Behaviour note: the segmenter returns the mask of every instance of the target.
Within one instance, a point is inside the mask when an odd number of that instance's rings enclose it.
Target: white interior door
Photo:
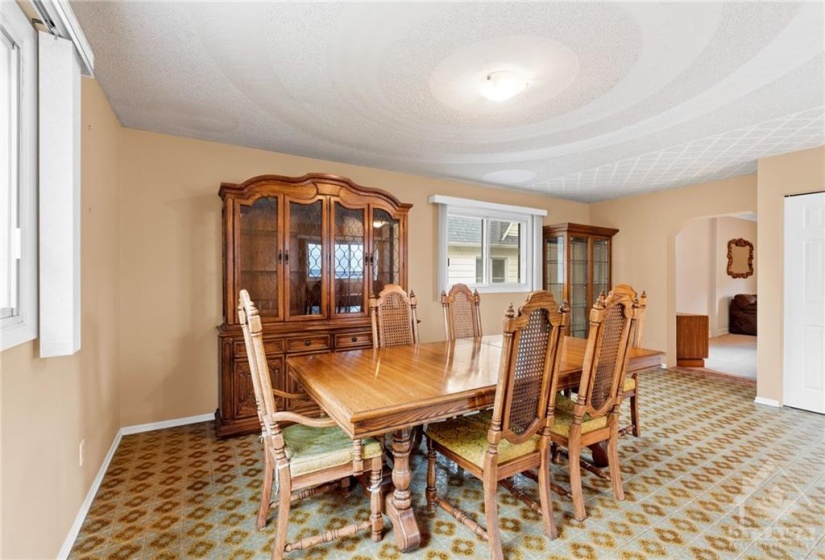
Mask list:
[[[825,192],[785,198],[784,233],[784,317],[783,404],[789,406],[825,414]]]

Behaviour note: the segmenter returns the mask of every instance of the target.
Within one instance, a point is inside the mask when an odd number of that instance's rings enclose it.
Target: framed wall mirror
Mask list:
[[[750,276],[754,273],[753,264],[753,254],[754,248],[752,243],[744,239],[741,238],[728,240],[727,253],[728,262],[727,267],[727,274],[734,278],[746,278]]]

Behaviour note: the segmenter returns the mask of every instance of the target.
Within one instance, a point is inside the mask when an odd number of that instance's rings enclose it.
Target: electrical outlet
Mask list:
[[[85,458],[85,439],[82,439],[79,445],[79,466],[83,466]]]

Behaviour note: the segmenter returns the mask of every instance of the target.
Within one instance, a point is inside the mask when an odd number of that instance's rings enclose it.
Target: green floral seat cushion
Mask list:
[[[556,397],[554,419],[551,431],[564,437],[569,437],[570,429],[574,418],[573,411],[576,402],[559,393]],[[608,415],[593,419],[586,413],[582,419],[582,434],[587,433],[607,426],[608,420]]]
[[[632,377],[628,376],[624,378],[623,387],[623,392],[625,393],[636,390],[636,379]]]
[[[487,433],[491,424],[492,411],[487,411],[482,413],[458,417],[444,422],[428,425],[427,436],[473,464],[483,468],[484,457],[489,447],[487,439]],[[498,446],[498,460],[499,464],[536,451],[539,440],[537,435],[522,444],[515,445],[503,439]]]
[[[352,462],[353,458],[353,440],[338,427],[322,428],[317,428],[294,424],[284,429],[283,434],[286,444],[286,454],[290,461],[290,472],[293,477]],[[370,438],[362,440],[363,446],[363,460],[379,456],[383,453],[380,443],[374,439]]]

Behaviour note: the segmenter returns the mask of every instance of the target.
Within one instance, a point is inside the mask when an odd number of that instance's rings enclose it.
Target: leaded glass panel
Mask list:
[[[360,314],[364,312],[364,301],[365,277],[364,273],[365,213],[363,209],[348,209],[336,201],[334,212],[334,251],[333,255],[334,283],[334,310],[336,314]]]

